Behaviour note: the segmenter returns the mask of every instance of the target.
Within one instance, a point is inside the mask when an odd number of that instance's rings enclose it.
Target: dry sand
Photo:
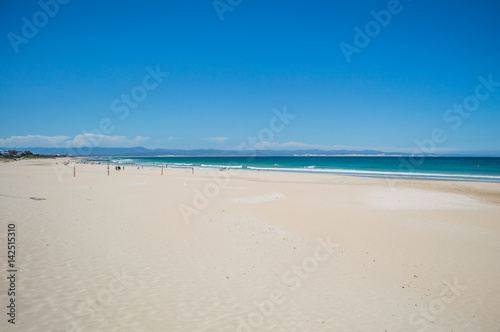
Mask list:
[[[138,169],[129,165],[119,173],[111,166],[109,177],[105,165],[76,165],[76,178],[72,166],[55,165],[54,159],[0,164],[0,226],[1,260],[0,305],[3,309],[0,330],[7,331],[380,331],[500,331],[500,184],[486,183],[396,180],[347,177],[323,174],[301,174],[268,172],[195,170],[194,176],[189,169],[164,169],[163,177],[159,168]],[[7,322],[8,289],[6,240],[8,224],[16,224],[16,326]]]

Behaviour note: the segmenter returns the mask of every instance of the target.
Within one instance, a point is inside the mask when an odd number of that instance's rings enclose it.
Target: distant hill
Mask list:
[[[360,151],[352,150],[226,150],[204,149],[183,150],[177,149],[149,149],[142,147],[121,148],[103,147],[95,147],[91,148],[87,147],[79,148],[51,148],[29,147],[22,150],[29,150],[37,154],[52,154],[78,156],[173,156],[298,156],[322,156],[351,155],[372,156],[376,155],[385,156],[406,156],[411,155],[406,153],[397,153],[383,152],[375,150],[364,150]],[[436,156],[431,154],[418,154],[421,155]]]

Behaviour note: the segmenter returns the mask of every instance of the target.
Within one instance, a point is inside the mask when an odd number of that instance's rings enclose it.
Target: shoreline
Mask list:
[[[195,175],[201,174],[207,178],[216,175],[222,175],[229,174],[234,177],[248,179],[252,181],[259,181],[259,174],[267,174],[265,179],[273,178],[274,173],[276,180],[287,182],[287,175],[291,175],[296,182],[298,178],[312,183],[323,184],[370,184],[386,186],[389,188],[398,187],[424,188],[429,190],[442,191],[450,193],[460,192],[473,197],[479,196],[483,198],[488,197],[488,202],[500,203],[500,183],[492,181],[476,181],[472,180],[468,181],[454,180],[432,179],[399,178],[368,176],[359,176],[347,174],[342,174],[315,172],[262,171],[247,169],[228,169],[221,171],[217,168],[192,167],[195,169]],[[165,167],[163,172],[172,171],[179,175],[191,174],[191,167]],[[144,169],[155,170],[160,175],[162,166],[134,164],[124,164],[128,167],[144,167]],[[93,165],[76,163],[74,165],[82,165],[106,167],[107,164],[99,164]],[[111,166],[116,164],[110,163],[110,172],[112,171]],[[60,160],[67,160],[67,158],[63,158]]]
[[[391,179],[423,180],[442,181],[479,182],[500,183],[500,175],[469,174],[463,173],[452,173],[418,172],[413,171],[407,172],[395,171],[386,171],[374,170],[370,171],[359,169],[345,169],[327,168],[305,167],[301,168],[293,167],[260,167],[248,165],[205,165],[188,165],[184,166],[176,165],[170,165],[166,162],[161,163],[164,165],[152,165],[150,162],[142,163],[127,162],[123,163],[118,162],[116,163],[109,163],[119,165],[123,164],[128,165],[155,167],[182,168],[209,169],[217,169],[226,168],[234,170],[265,171],[274,172],[297,173],[328,174],[348,176],[374,178]],[[99,161],[99,159],[89,159],[85,157],[72,157],[78,160],[83,160],[88,162]],[[106,158],[113,159],[113,156],[109,157],[101,157]],[[141,157],[144,158],[152,158],[150,157]]]

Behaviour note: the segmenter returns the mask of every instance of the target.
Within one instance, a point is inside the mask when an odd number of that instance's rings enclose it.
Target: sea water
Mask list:
[[[269,156],[247,157],[237,156],[233,157],[226,156],[222,157],[97,157],[91,159],[116,164],[123,164],[148,166],[182,168],[229,169],[235,169],[262,171],[325,173],[356,176],[373,177],[420,179],[495,182],[500,182],[500,158],[488,157],[400,157],[330,156]]]

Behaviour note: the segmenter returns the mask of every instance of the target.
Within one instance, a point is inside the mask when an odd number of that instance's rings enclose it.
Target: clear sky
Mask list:
[[[28,1],[2,0],[0,4],[0,147],[56,147],[95,144],[101,146],[137,146],[186,149],[201,148],[230,149],[250,145],[276,149],[345,148],[408,152],[421,149],[436,153],[470,153],[500,155],[500,0],[464,1],[405,0],[397,1],[269,1],[259,0],[101,1],[56,0]]]

